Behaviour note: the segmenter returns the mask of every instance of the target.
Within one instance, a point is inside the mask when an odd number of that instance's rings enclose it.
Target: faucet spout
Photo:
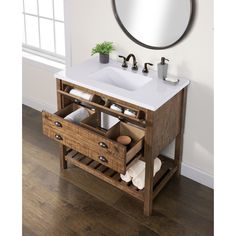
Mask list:
[[[133,62],[132,70],[138,70],[138,68],[136,58],[134,54],[129,54],[126,59],[126,61],[130,61],[129,60],[132,56]]]

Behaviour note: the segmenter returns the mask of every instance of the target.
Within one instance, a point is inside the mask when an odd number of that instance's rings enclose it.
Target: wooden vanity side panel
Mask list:
[[[154,113],[153,124],[155,124],[153,127],[153,155],[155,156],[159,155],[162,149],[163,149],[171,143],[181,131],[181,116],[182,108],[181,110],[182,104],[183,90],[176,95],[167,102],[164,104]]]
[[[168,145],[181,133],[182,103],[184,95],[183,90],[176,95],[154,112],[149,110],[147,113],[147,121],[144,150],[144,156],[146,161],[145,174],[144,204],[144,215],[149,216],[152,214],[153,192],[153,176],[154,158],[160,155],[161,151]],[[164,185],[160,186],[158,192],[159,192]]]
[[[184,88],[182,94],[182,99],[181,116],[181,123],[180,132],[176,138],[175,143],[175,156],[174,161],[176,166],[178,166],[177,175],[177,176],[180,175],[181,171],[181,166],[183,150],[183,137],[185,122],[186,109],[187,99],[187,88]]]

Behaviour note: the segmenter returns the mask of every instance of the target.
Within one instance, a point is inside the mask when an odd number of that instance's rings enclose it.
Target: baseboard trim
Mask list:
[[[23,104],[28,106],[36,110],[40,111],[45,110],[49,112],[54,113],[56,110],[56,106],[52,106],[54,105],[48,103],[44,101],[33,98],[28,98],[24,97],[23,96],[22,101]]]
[[[193,180],[206,186],[213,189],[214,187],[214,178],[213,176],[206,173],[196,168],[184,163],[182,163],[181,170],[181,175],[182,175]]]

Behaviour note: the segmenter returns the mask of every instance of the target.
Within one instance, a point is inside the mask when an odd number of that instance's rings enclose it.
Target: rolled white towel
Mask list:
[[[126,182],[130,182],[132,179],[128,172],[128,170],[127,170],[125,175],[121,174],[120,175],[121,179]]]
[[[65,119],[74,123],[78,124],[83,120],[88,117],[89,117],[89,113],[88,110],[82,107],[78,109],[68,115],[63,119]]]
[[[88,93],[83,92],[83,91],[76,89],[71,89],[69,93],[82,98],[86,100],[87,100],[91,101],[93,97],[93,95]]]
[[[145,168],[145,162],[140,160],[137,161],[127,170],[129,174],[132,177],[130,178],[134,178],[140,174]]]
[[[141,190],[142,189],[144,188],[145,184],[145,168],[139,175],[132,179],[132,181],[133,185],[137,187],[137,188]],[[162,164],[160,159],[159,158],[155,158],[154,163],[154,168],[153,177],[154,177],[156,173],[160,170]]]
[[[145,162],[141,161],[138,159],[135,160],[135,161],[129,169],[127,170],[125,175],[121,174],[120,175],[121,179],[126,182],[130,182],[131,181],[133,177],[137,176],[138,174],[142,172],[142,171],[145,167]]]

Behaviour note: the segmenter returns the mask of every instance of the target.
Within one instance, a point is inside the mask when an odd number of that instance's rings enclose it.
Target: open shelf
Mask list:
[[[65,96],[78,103],[80,102],[85,103],[95,108],[97,108],[101,111],[108,114],[116,117],[120,119],[121,120],[126,120],[133,123],[143,127],[147,126],[145,120],[141,120],[137,118],[129,116],[123,113],[110,109],[110,108],[95,102],[96,101],[90,101],[77,96],[64,91],[58,90],[57,92],[60,94]],[[142,116],[144,116],[143,114]]]
[[[95,176],[104,181],[125,192],[129,194],[139,200],[144,201],[144,189],[140,190],[133,185],[132,182],[127,183],[121,179],[119,173],[103,165],[98,162],[91,159],[71,149],[69,149],[65,158],[68,162],[78,167]],[[174,165],[174,161],[171,159],[163,156],[159,156],[162,162],[162,166],[160,171],[158,171],[153,180],[153,198],[157,197],[156,196],[169,180],[177,170],[177,166]]]
[[[154,199],[166,184],[176,172],[178,168],[173,159],[167,157],[160,154],[158,158],[161,160],[162,164],[161,168],[154,177],[153,182],[153,199]]]
[[[103,165],[98,162],[91,159],[73,150],[72,149],[65,157],[66,160],[70,163],[82,169],[91,174],[108,183],[123,191],[124,191],[136,198],[142,201],[143,201],[144,197],[143,196],[143,191],[139,189],[132,185],[132,183],[127,183],[121,180],[120,175],[119,173]]]
[[[146,118],[145,111],[141,109],[134,108],[127,104],[125,105],[120,102],[116,101],[113,101],[113,99],[103,97],[94,93],[93,97],[90,101],[70,93],[70,90],[75,87],[73,84],[73,86],[68,83],[64,82],[63,87],[62,89],[58,89],[57,91],[59,94],[79,103],[84,103],[88,104],[88,105],[98,109],[103,112],[116,117],[120,119],[121,120],[126,120],[140,126],[145,127],[146,125]],[[112,104],[114,103],[120,106],[124,109],[129,109],[134,111],[137,115],[134,117],[127,115],[122,112],[119,112],[110,108],[111,103]]]

